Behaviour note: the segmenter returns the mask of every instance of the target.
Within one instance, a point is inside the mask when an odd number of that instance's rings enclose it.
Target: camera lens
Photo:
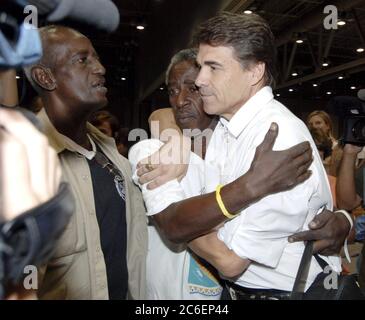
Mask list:
[[[352,131],[353,131],[353,136],[357,139],[355,140],[361,141],[365,141],[365,119],[361,119],[354,123]]]

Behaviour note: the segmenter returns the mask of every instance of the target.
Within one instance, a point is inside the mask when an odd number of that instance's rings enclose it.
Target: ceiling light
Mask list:
[[[305,37],[304,37],[303,33],[295,33],[294,36],[295,42],[298,44],[302,44],[304,41]]]
[[[344,77],[342,76],[338,76],[339,81],[340,80],[344,79]]]
[[[361,53],[365,51],[365,49],[364,48],[359,48],[355,50],[359,53]]]
[[[277,93],[276,96],[280,97],[280,93]]]
[[[161,92],[163,90],[165,89],[162,87],[160,87]]]
[[[322,66],[324,67],[328,67],[330,64],[330,62],[328,58],[324,58],[322,61]]]
[[[142,25],[138,25],[137,24],[136,29],[140,30],[144,30],[146,28]]]
[[[245,9],[244,14],[251,14],[254,12],[250,10],[246,10]]]
[[[314,82],[313,87],[317,87],[319,85],[315,83]]]
[[[356,90],[356,87],[355,86],[351,86],[350,89],[352,90]]]
[[[122,77],[121,80],[124,81],[127,79],[124,77]]]
[[[293,72],[292,75],[294,77],[298,76],[298,73],[297,72]]]
[[[333,92],[329,91],[325,93],[328,95],[331,95],[332,93]]]
[[[17,74],[16,79],[20,79],[20,75],[19,77]]]
[[[295,90],[291,88],[290,87],[289,92],[293,92]]]
[[[337,25],[339,26],[343,26],[347,24],[347,21],[352,21],[350,20],[352,17],[350,12],[342,11],[343,12],[338,12]]]

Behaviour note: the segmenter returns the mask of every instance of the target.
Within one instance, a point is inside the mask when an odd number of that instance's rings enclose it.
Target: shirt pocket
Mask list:
[[[72,216],[69,223],[58,241],[53,255],[53,260],[57,259],[77,253],[86,250],[86,240],[83,220],[82,213],[77,208]]]
[[[71,254],[75,252],[76,251],[77,235],[76,216],[75,218],[76,213],[76,211],[72,216],[69,222],[57,243],[53,257],[55,259],[63,257]]]

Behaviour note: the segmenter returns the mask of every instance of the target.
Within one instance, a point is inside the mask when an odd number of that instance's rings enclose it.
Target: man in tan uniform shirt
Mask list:
[[[76,201],[76,211],[58,244],[54,257],[46,267],[45,273],[42,272],[39,296],[43,299],[110,299],[109,287],[113,285],[115,281],[108,282],[109,275],[108,263],[113,264],[114,280],[119,281],[120,269],[116,268],[115,261],[110,253],[110,246],[119,256],[118,246],[123,246],[125,254],[123,258],[127,271],[122,275],[129,292],[121,298],[143,299],[145,295],[145,262],[147,247],[147,231],[145,213],[142,197],[137,187],[132,183],[129,162],[119,154],[113,139],[106,136],[89,124],[87,120],[91,113],[106,105],[105,70],[88,38],[72,29],[59,26],[51,26],[40,29],[44,53],[42,59],[38,64],[26,69],[26,75],[43,100],[44,108],[39,115],[51,144],[58,153],[62,166],[64,179],[69,182]],[[98,152],[103,154],[124,179],[122,194],[118,191],[125,204],[125,213],[123,217],[125,222],[124,235],[126,242],[122,244],[108,234],[101,226],[100,213],[96,208],[103,200],[97,199],[95,192],[95,178],[91,169],[90,162]],[[107,238],[109,247],[101,241],[103,236]],[[109,226],[113,227],[113,220],[109,217]],[[104,206],[100,211],[107,212],[108,208]],[[99,168],[103,174],[104,165]]]

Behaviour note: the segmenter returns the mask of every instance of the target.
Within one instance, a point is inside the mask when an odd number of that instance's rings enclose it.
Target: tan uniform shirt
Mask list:
[[[45,273],[41,275],[39,294],[41,299],[108,299],[108,291],[106,267],[99,237],[100,233],[96,215],[93,192],[92,181],[88,164],[84,156],[79,153],[81,146],[76,147],[75,143],[57,131],[51,123],[43,109],[38,116],[45,128],[45,132],[49,139],[50,143],[58,153],[63,171],[63,177],[70,185],[76,201],[76,211],[58,243],[54,256],[47,266]],[[128,299],[145,299],[145,267],[147,248],[147,224],[144,203],[139,189],[133,184],[129,162],[118,153],[113,139],[102,134],[90,124],[86,124],[89,135],[105,154],[119,169],[123,174],[126,184],[127,257],[129,289],[128,291]]]

